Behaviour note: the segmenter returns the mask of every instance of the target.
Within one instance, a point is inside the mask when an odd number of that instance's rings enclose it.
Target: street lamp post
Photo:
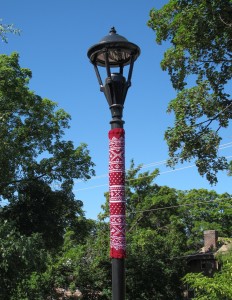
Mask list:
[[[125,300],[125,268],[126,246],[126,229],[125,215],[126,211],[125,194],[125,132],[123,128],[124,121],[122,119],[124,104],[128,89],[131,85],[131,80],[134,62],[140,54],[140,48],[136,45],[130,42],[122,36],[117,34],[113,26],[107,36],[103,37],[98,44],[96,44],[89,49],[87,54],[94,67],[101,91],[103,92],[108,102],[112,117],[111,123],[111,129],[109,132],[109,187],[110,227],[110,256],[112,259],[112,300]],[[106,68],[106,75],[105,84],[103,84],[98,67]],[[123,77],[124,66],[129,66],[127,78]],[[112,72],[111,68],[118,68],[118,72]]]

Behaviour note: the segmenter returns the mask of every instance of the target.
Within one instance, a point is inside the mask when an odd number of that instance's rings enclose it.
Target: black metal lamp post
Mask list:
[[[112,300],[125,300],[125,258],[126,254],[125,231],[125,162],[124,131],[123,127],[124,121],[122,120],[123,108],[128,89],[131,85],[131,80],[134,62],[140,54],[140,48],[136,45],[130,42],[122,36],[117,34],[114,26],[110,31],[108,35],[103,38],[100,42],[89,49],[87,54],[94,67],[101,90],[104,94],[108,102],[112,117],[111,123],[111,129],[109,133],[110,143],[109,177],[110,197],[110,239],[111,247],[110,252],[112,260]],[[103,84],[98,67],[106,68],[106,75],[105,84]],[[124,67],[128,65],[129,67],[127,78],[123,75]],[[118,68],[118,72],[112,72],[111,68]]]

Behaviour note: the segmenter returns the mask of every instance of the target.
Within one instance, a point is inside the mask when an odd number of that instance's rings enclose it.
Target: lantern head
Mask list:
[[[110,107],[113,119],[111,123],[115,120],[121,120],[122,116],[123,107],[128,89],[131,85],[131,80],[134,62],[140,54],[140,48],[136,45],[130,42],[124,37],[117,34],[115,29],[116,28],[112,27],[108,35],[102,38],[99,43],[94,45],[88,50],[87,54],[91,62],[94,66],[98,81],[100,86],[100,90],[104,93]],[[102,67],[106,69],[106,75],[105,84],[103,84],[98,67]],[[129,69],[127,79],[123,76],[124,67],[128,65]],[[112,68],[118,68],[118,71],[116,72],[111,71]]]

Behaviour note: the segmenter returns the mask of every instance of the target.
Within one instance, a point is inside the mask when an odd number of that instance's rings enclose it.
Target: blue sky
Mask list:
[[[156,182],[161,185],[166,185],[183,190],[198,188],[213,189],[220,193],[227,192],[232,193],[231,179],[224,171],[218,175],[219,183],[212,187],[198,173],[193,163],[177,166],[175,171],[166,167],[164,162],[168,157],[168,150],[163,136],[165,129],[173,124],[173,116],[166,113],[167,103],[177,95],[172,88],[168,75],[160,69],[160,62],[167,45],[158,46],[155,42],[155,34],[146,24],[149,18],[149,10],[154,7],[160,8],[167,0],[120,0],[114,1],[98,0],[42,0],[38,1],[24,0],[7,0],[1,2],[1,16],[2,22],[8,24],[12,23],[22,31],[20,36],[9,35],[8,44],[1,44],[1,53],[9,54],[14,51],[19,52],[21,67],[32,69],[33,77],[30,83],[30,87],[36,94],[53,100],[72,116],[71,129],[66,132],[66,139],[72,140],[77,147],[81,142],[87,143],[93,160],[96,165],[96,177],[86,182],[76,182],[74,189],[77,198],[83,200],[86,217],[95,218],[101,210],[101,205],[105,201],[104,194],[108,189],[108,137],[110,113],[107,103],[99,88],[93,67],[89,62],[86,54],[89,47],[98,42],[103,36],[107,35],[111,27],[115,26],[117,33],[124,36],[130,41],[138,45],[141,49],[141,55],[135,63],[131,87],[128,92],[124,110],[124,114],[126,137],[126,169],[133,158],[136,164],[144,164],[144,171],[151,170],[157,167],[161,170]],[[232,135],[231,128],[222,132],[223,138],[220,154],[227,156],[232,156]]]

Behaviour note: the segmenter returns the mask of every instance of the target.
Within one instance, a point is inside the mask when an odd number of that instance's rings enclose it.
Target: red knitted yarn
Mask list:
[[[126,206],[125,201],[125,133],[124,129],[120,128],[116,128],[109,131],[109,182],[110,198],[109,202],[110,210],[110,254],[111,258],[124,258],[126,255],[126,251],[125,228],[126,224],[125,219],[125,210]]]

